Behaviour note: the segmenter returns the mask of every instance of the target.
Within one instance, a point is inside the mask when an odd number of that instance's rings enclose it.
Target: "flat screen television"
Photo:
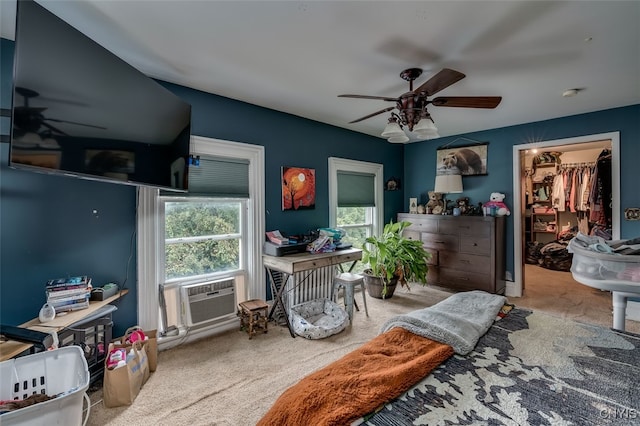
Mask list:
[[[180,191],[188,190],[185,175],[190,146],[191,106],[157,82],[142,73],[34,1],[22,0],[17,3],[15,42],[14,85],[9,163],[11,167],[135,185],[143,185]]]

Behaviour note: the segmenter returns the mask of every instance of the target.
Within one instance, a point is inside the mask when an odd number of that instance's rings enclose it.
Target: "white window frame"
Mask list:
[[[247,204],[247,221],[246,244],[248,261],[246,266],[247,278],[247,298],[266,299],[265,273],[262,264],[262,243],[265,232],[265,217],[264,150],[262,146],[196,136],[191,136],[190,151],[212,156],[249,159],[249,200]],[[165,258],[159,249],[164,246],[164,233],[160,232],[165,226],[160,220],[159,189],[148,187],[138,187],[137,244],[138,248],[137,261],[138,324],[144,329],[159,329],[158,317],[159,307],[158,289],[164,278],[164,262],[157,260]]]
[[[354,172],[374,175],[375,195],[375,206],[372,221],[374,235],[378,235],[382,232],[384,219],[383,164],[346,159],[335,157],[329,157],[328,162],[329,190],[329,221],[330,227],[337,227],[338,193],[338,172],[342,171],[349,172]]]

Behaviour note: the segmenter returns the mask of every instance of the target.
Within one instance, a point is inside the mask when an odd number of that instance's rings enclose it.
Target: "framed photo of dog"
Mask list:
[[[484,175],[488,174],[487,167],[488,142],[484,144],[479,144],[449,148],[439,148],[437,151],[437,175],[456,174],[460,174],[464,176],[473,175]]]

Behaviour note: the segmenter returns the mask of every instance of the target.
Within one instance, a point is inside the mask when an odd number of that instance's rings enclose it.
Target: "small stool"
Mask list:
[[[237,306],[239,307],[238,314],[241,320],[241,330],[246,329],[249,335],[249,340],[260,330],[267,334],[268,320],[268,305],[265,301],[258,299],[253,299],[241,303]]]
[[[353,316],[354,296],[354,289],[357,285],[361,285],[362,292],[366,315],[368,316],[368,312],[365,291],[364,278],[360,275],[347,272],[337,275],[333,280],[333,285],[331,293],[331,300],[335,301],[334,297],[337,296],[340,287],[344,288],[344,303],[350,320],[351,322]],[[356,304],[356,309],[358,309]]]

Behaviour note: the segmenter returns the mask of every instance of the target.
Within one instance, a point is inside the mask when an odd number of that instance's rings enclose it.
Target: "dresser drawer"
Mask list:
[[[438,278],[441,285],[444,286],[464,290],[483,290],[489,292],[494,292],[494,290],[490,275],[452,269],[441,267],[438,270]]]
[[[412,240],[421,240],[421,232],[416,230],[414,230],[407,228],[402,232],[403,237]]]
[[[425,251],[431,255],[430,259],[427,262],[428,265],[434,265],[434,266],[439,264],[439,251],[433,249],[425,248]]]
[[[462,235],[460,238],[460,247],[459,251],[463,253],[467,253],[483,255],[489,256],[491,249],[491,240],[488,238],[477,237],[475,236]]]
[[[402,216],[398,215],[398,221],[407,221],[412,224],[404,230],[424,232],[437,232],[438,228],[438,220],[434,219],[430,219],[428,215],[424,215]]]
[[[459,241],[458,236],[454,235],[435,234],[423,232],[422,235],[422,239],[423,245],[427,248],[435,249],[440,250],[446,250],[457,251],[458,249]]]
[[[439,265],[443,267],[475,273],[491,274],[491,263],[489,258],[485,256],[476,255],[457,252],[441,251],[439,254]]]
[[[489,237],[491,231],[490,223],[482,221],[474,220],[467,218],[458,218],[451,217],[451,219],[440,221],[438,232],[445,234],[467,235],[482,236]]]

